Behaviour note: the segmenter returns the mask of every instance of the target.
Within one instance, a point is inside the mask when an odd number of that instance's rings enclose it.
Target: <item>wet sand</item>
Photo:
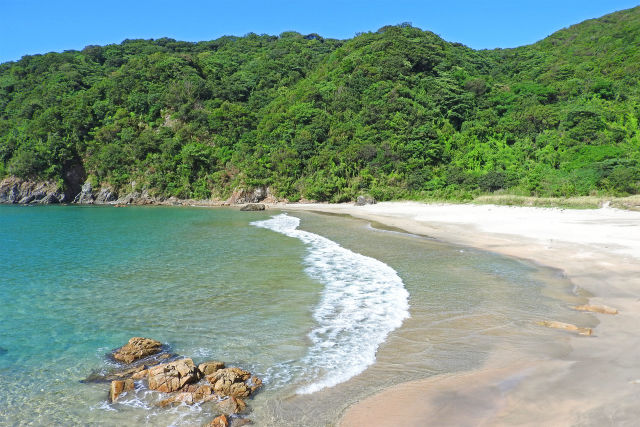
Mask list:
[[[589,338],[559,330],[557,334],[569,337],[572,351],[560,357],[541,357],[523,353],[518,349],[500,349],[479,369],[400,384],[369,397],[348,408],[341,418],[340,426],[512,425],[636,425],[640,410],[640,332],[640,213],[607,208],[592,210],[575,210],[478,205],[425,204],[410,202],[390,202],[366,206],[317,204],[276,206],[288,210],[306,210],[346,214],[454,244],[468,246],[522,259],[562,270],[582,294],[589,295],[589,303],[609,306],[620,310],[616,315],[594,313],[600,322]]]

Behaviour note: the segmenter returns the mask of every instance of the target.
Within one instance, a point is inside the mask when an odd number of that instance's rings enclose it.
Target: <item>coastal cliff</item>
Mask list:
[[[64,187],[53,181],[38,181],[26,180],[16,177],[8,177],[0,182],[0,204],[19,204],[23,205],[42,204],[69,204],[92,205],[179,205],[190,204],[196,201],[191,199],[179,199],[175,197],[159,197],[151,195],[147,190],[138,191],[133,189],[134,185],[130,185],[131,191],[119,193],[111,187],[94,186],[88,179],[77,191],[73,191],[73,186]],[[236,189],[229,198],[222,200],[196,200],[200,204],[229,205],[237,205],[263,202],[274,203],[287,200],[278,199],[273,195],[268,187],[259,187],[251,189]]]

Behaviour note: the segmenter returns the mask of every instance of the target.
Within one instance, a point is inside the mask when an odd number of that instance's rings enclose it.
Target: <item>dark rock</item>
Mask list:
[[[132,192],[121,197],[116,200],[116,204],[125,205],[145,205],[156,204],[158,200],[151,196],[146,190],[141,193],[136,191]]]
[[[128,343],[113,352],[113,358],[121,362],[130,363],[150,355],[158,353],[162,351],[162,343],[158,341],[151,339],[139,337],[132,337]]]
[[[3,355],[9,352],[8,351],[6,348],[0,347],[0,355]]]
[[[117,200],[117,194],[116,194],[109,189],[107,188],[101,188],[101,189],[95,199],[95,203],[100,204],[105,204]]]
[[[42,191],[38,191],[33,193],[34,199],[35,201],[39,201],[45,198],[47,195],[46,193]]]
[[[20,193],[16,184],[11,189],[9,194],[8,201],[10,203],[18,203],[21,197],[20,198]]]
[[[355,204],[357,206],[363,206],[369,204],[376,204],[376,202],[374,198],[370,196],[366,196],[362,195],[357,197]]]
[[[254,203],[250,203],[245,205],[240,208],[240,211],[261,211],[265,210],[265,205],[263,204]]]
[[[68,167],[64,174],[65,192],[65,202],[73,201],[76,195],[81,192],[83,183],[87,180],[86,172],[81,164],[75,164],[75,165]]]
[[[32,194],[28,196],[26,196],[19,201],[18,203],[21,204],[28,204],[34,201],[35,200],[35,196]]]
[[[148,374],[148,381],[150,389],[168,393],[182,389],[185,385],[195,383],[200,379],[199,373],[191,358],[185,358],[150,368]]]
[[[80,192],[78,193],[72,203],[83,204],[93,204],[95,200],[91,183],[88,179],[82,186]]]
[[[55,193],[49,193],[42,199],[37,203],[46,204],[56,204],[60,203],[59,195]]]
[[[26,204],[38,202],[39,203],[59,203],[65,201],[63,193],[56,182],[46,181],[41,182],[27,181],[14,177],[8,177],[0,182],[0,203]]]
[[[262,201],[266,199],[273,199],[268,188],[266,187],[258,187],[252,190],[238,189],[234,191],[231,196],[226,202],[230,204],[236,204],[257,203]]]

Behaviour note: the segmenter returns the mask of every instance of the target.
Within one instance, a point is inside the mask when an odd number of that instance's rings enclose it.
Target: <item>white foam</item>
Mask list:
[[[313,233],[297,229],[300,219],[281,213],[268,220],[252,222],[255,226],[265,228],[299,239],[308,246],[308,253],[305,259],[307,274],[325,285],[319,304],[312,315],[319,325],[308,334],[312,345],[301,362],[305,377],[312,377],[314,381],[297,389],[298,394],[309,394],[325,388],[334,386],[362,372],[374,362],[377,349],[391,331],[401,326],[403,320],[409,317],[408,294],[401,279],[391,267],[378,260],[353,252],[328,239]]]

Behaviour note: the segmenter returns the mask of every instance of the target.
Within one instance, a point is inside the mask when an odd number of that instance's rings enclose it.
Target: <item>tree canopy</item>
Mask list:
[[[97,185],[107,185],[117,190],[132,184],[155,195],[188,198],[224,197],[235,187],[269,186],[276,195],[295,200],[302,198],[345,202],[364,192],[380,199],[428,196],[462,198],[484,192],[504,191],[537,196],[566,196],[599,193],[622,195],[640,193],[640,6],[566,28],[533,45],[518,48],[476,51],[406,24],[389,26],[342,41],[289,32],[276,36],[251,34],[196,43],[182,42],[166,38],[155,40],[126,40],[119,45],[89,46],[79,51],[27,56],[18,61],[0,64],[0,176],[57,180],[64,186],[71,170],[80,170]]]

